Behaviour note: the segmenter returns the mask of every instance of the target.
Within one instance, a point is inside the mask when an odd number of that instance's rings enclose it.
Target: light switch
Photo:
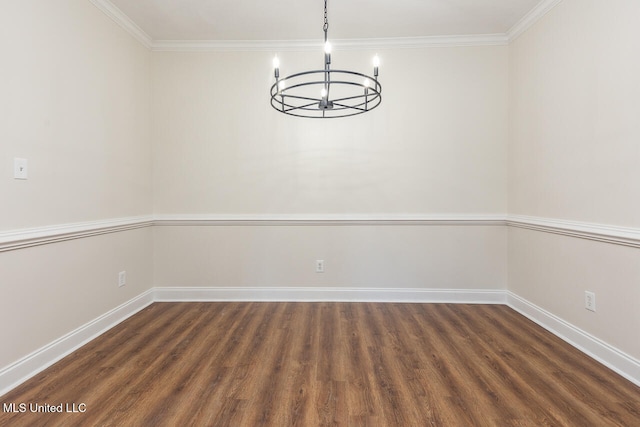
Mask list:
[[[28,179],[28,163],[27,159],[21,158],[14,158],[14,179],[21,179],[25,180]]]

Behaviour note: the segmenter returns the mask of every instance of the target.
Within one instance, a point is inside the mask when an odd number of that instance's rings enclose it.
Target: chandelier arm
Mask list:
[[[298,83],[292,86],[287,87],[286,91],[289,92],[297,88],[307,86],[324,84],[326,82],[323,80],[317,80],[313,81]],[[325,71],[319,70],[315,71],[310,71],[296,74],[292,75],[280,80],[280,82],[292,80],[298,77],[309,74],[318,73],[322,73]],[[273,94],[273,89],[277,87],[277,83],[272,86],[272,92]],[[290,94],[286,96],[291,96]]]
[[[278,100],[274,97],[273,99],[272,97],[272,106],[274,102],[281,108],[285,108],[285,107],[291,110],[299,109],[306,110],[311,110],[307,107],[316,106],[318,101],[319,100],[313,100],[315,101],[307,104],[297,105],[296,105],[286,102],[282,100]],[[305,99],[306,98],[303,98],[297,97],[301,99]],[[313,111],[317,110],[314,107]]]
[[[334,99],[331,101],[336,102],[340,102],[354,99],[363,98],[370,98],[368,99],[373,100],[376,98],[380,97],[380,94],[373,92],[375,91],[369,91],[372,93],[356,95],[340,98]]]
[[[291,107],[294,109],[308,110],[312,110],[314,111],[318,108],[314,108],[317,106],[317,103],[320,101],[315,101],[313,102],[308,104],[298,105],[300,106],[295,106],[291,104],[286,104],[286,105]],[[315,106],[314,107],[313,109],[310,109],[311,106]]]
[[[324,118],[332,119],[339,118],[348,117],[362,114],[371,110],[366,111],[362,110],[357,110],[350,114],[331,115],[331,114],[325,116],[325,111],[315,109],[311,111],[318,113],[323,115],[309,115],[297,114],[287,111],[282,113],[292,116],[303,118],[317,119]]]
[[[277,110],[284,113],[294,115],[288,112],[292,111],[296,111],[298,110],[307,111],[311,111],[315,112],[320,111],[316,108],[307,108],[312,105],[314,106],[318,104],[315,103],[311,104],[304,108],[296,106],[294,106],[285,103],[274,107]],[[300,115],[302,117],[306,117],[301,115]]]
[[[321,101],[321,98],[306,97],[289,93],[297,88],[308,86],[321,85],[325,83],[320,80],[314,81],[299,83],[286,88],[286,91],[279,92],[278,89],[277,84],[272,85],[271,92],[271,96],[279,96],[283,95],[287,97],[317,101]],[[379,82],[376,81],[375,87],[368,87],[361,83],[345,80],[333,80],[332,84],[353,86],[367,89],[372,93],[368,96],[380,96],[382,87]],[[279,81],[286,81],[303,75],[324,72],[319,70],[317,71],[312,71],[295,74]],[[365,75],[360,73],[345,71],[334,70],[333,73],[345,73],[359,76],[368,77]],[[364,97],[364,94],[359,94],[354,96],[334,99],[336,101],[345,100],[351,98]]]
[[[303,100],[308,101],[318,102],[322,99],[320,98],[316,98],[301,96],[297,95],[293,95],[285,94],[284,96],[288,98]]]
[[[368,110],[366,108],[362,108],[359,106],[364,104],[361,104],[354,106],[339,104],[334,102],[334,105],[342,106],[343,108],[336,109],[334,110],[353,109],[363,111],[363,112]]]

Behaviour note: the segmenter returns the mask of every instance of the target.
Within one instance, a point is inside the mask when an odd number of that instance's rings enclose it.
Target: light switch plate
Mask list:
[[[20,179],[24,180],[28,179],[28,163],[27,159],[21,158],[14,158],[14,179]]]

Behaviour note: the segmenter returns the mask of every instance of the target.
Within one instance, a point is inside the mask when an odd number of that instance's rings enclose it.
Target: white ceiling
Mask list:
[[[138,26],[153,40],[307,40],[322,38],[324,0],[108,0]],[[505,34],[529,12],[545,0],[328,0],[329,36],[334,39],[354,39],[499,34]]]

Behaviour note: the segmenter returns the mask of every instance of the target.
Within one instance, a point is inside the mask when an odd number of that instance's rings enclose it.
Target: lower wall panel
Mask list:
[[[0,381],[4,382],[3,371],[32,353],[47,346],[146,291],[152,287],[152,232],[150,227],[142,228],[15,250],[0,253],[0,280],[2,291],[0,302],[0,334],[5,344],[0,345]],[[127,271],[127,285],[118,288],[118,271]],[[0,390],[7,385],[0,382]]]
[[[509,231],[509,291],[574,326],[620,350],[636,359],[640,359],[640,341],[637,333],[640,329],[640,316],[637,311],[640,304],[640,248],[631,247],[550,233],[511,227]],[[585,310],[585,290],[596,294],[596,312]]]
[[[506,289],[507,267],[506,226],[450,226],[390,225],[238,226],[196,226],[154,226],[156,285],[163,287],[177,285],[191,287],[203,286],[224,287],[231,285],[242,287],[338,287],[344,285],[350,288],[483,289]],[[324,273],[316,273],[315,260],[324,260]]]

